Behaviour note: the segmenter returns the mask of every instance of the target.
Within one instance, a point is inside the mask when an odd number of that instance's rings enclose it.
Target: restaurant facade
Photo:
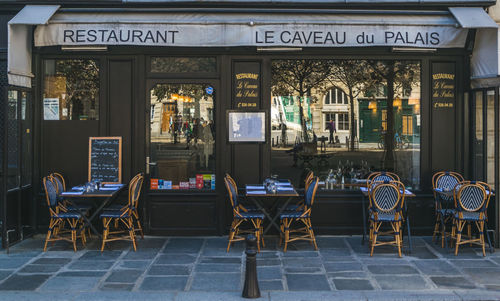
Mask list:
[[[467,179],[484,180],[496,188],[499,182],[499,130],[497,25],[487,11],[496,1],[456,1],[411,1],[256,1],[167,1],[128,0],[120,1],[51,1],[42,5],[29,1],[4,1],[0,7],[1,36],[0,78],[4,91],[0,112],[2,181],[1,194],[2,241],[4,246],[34,233],[46,231],[48,213],[40,178],[54,171],[63,174],[70,187],[88,181],[89,137],[122,136],[122,182],[127,183],[137,172],[147,175],[139,209],[146,233],[153,235],[226,235],[232,214],[223,179],[228,172],[240,187],[261,182],[272,174],[289,180],[300,190],[307,172],[312,169],[326,184],[316,197],[312,222],[317,234],[346,235],[363,233],[361,192],[349,184],[375,170],[393,170],[417,197],[407,199],[412,234],[431,235],[435,220],[431,179],[434,172],[445,170],[458,171]],[[488,226],[498,239],[499,219],[497,199],[490,201]]]

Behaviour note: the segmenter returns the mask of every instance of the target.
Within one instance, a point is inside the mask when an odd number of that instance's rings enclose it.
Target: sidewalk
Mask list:
[[[84,249],[80,244],[78,253],[73,252],[69,243],[59,241],[43,254],[43,236],[25,241],[11,248],[10,254],[0,253],[0,300],[245,300],[240,297],[244,280],[244,243],[237,243],[226,253],[227,237],[148,237],[138,241],[138,251],[134,253],[129,242],[116,242],[108,244],[111,249],[99,252],[100,242],[94,238]],[[398,258],[393,248],[377,247],[373,257],[369,256],[368,247],[360,245],[361,237],[322,236],[318,238],[319,251],[314,251],[308,243],[293,243],[286,254],[277,246],[276,238],[266,239],[266,247],[258,256],[258,277],[263,300],[495,300],[500,300],[500,252],[490,253],[483,259],[480,250],[465,246],[460,249],[459,256],[455,257],[450,249],[443,249],[432,243],[428,237],[415,237],[413,254]]]

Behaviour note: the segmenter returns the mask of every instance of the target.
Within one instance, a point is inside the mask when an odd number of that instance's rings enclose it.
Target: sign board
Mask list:
[[[59,120],[59,98],[44,98],[43,101],[43,108],[44,120]]]
[[[176,24],[164,24],[130,23],[115,21],[117,17],[110,17],[109,23],[55,23],[36,26],[35,35],[35,47],[60,45],[67,46],[100,45],[168,46],[195,47],[222,47],[237,46],[278,47],[356,47],[379,46],[415,47],[424,48],[463,48],[467,37],[467,29],[457,28],[452,24],[438,25],[418,24],[419,20],[413,20],[416,24],[408,24],[408,20],[398,24],[391,24],[379,21],[384,24],[348,24],[360,20],[350,20],[343,24],[321,24],[327,22],[335,22],[331,17],[326,17],[322,20],[311,20],[310,24],[293,22],[289,20],[299,20],[304,17],[291,15],[284,23],[272,24],[273,16],[269,16],[267,21],[243,24],[216,24],[198,23],[186,24],[183,20]],[[164,16],[167,21],[169,16]]]
[[[122,179],[121,173],[122,165],[122,137],[89,137],[89,166],[88,181],[98,181],[102,183],[121,183]]]
[[[258,109],[260,100],[260,62],[235,62],[233,75],[234,73],[233,85],[234,89],[233,96],[233,107],[236,109]]]
[[[455,63],[433,63],[432,70],[432,109],[451,109],[454,107],[456,98]]]
[[[265,143],[265,127],[266,121],[265,112],[250,112],[232,111],[228,111],[228,142],[258,142]]]

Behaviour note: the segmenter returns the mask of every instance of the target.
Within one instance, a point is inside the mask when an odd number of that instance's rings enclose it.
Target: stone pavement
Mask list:
[[[56,242],[46,253],[42,252],[43,236],[27,240],[11,248],[10,254],[0,253],[0,300],[220,300],[245,300],[240,297],[244,280],[244,242],[237,243],[226,253],[227,237],[148,237],[138,241],[138,251],[134,252],[129,242],[112,242],[102,254],[99,250],[100,242],[95,238],[84,248],[79,244],[79,252],[73,252],[68,242]],[[483,258],[480,250],[467,246],[462,247],[456,258],[450,249],[442,249],[426,237],[415,237],[413,254],[398,258],[392,247],[377,247],[373,257],[369,256],[368,247],[360,244],[361,238],[356,236],[319,236],[318,241],[319,251],[314,251],[308,243],[291,244],[287,253],[280,251],[276,238],[266,238],[266,247],[258,256],[258,277],[263,300],[500,300],[500,252],[489,253]]]

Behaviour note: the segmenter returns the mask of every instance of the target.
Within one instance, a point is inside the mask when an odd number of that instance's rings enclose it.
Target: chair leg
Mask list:
[[[484,221],[478,221],[480,222],[476,222],[476,224],[478,228],[480,235],[480,242],[482,246],[483,257],[487,256],[486,255],[485,253],[485,249],[484,228]]]
[[[285,219],[284,220],[284,234],[285,238],[284,247],[284,252],[288,251],[287,250],[287,246],[288,246],[290,232],[289,227],[291,223],[291,220],[287,218]]]
[[[77,220],[73,219],[70,221],[71,233],[72,240],[74,251],[75,252],[77,251],[76,242],[76,232]]]
[[[394,225],[395,235],[395,239],[398,250],[398,253],[399,257],[402,257],[401,250],[401,238],[400,233],[401,229],[400,224],[399,222],[395,222]]]
[[[380,227],[381,223],[382,222],[375,222],[374,220],[373,225],[374,226],[373,233],[373,239],[371,247],[370,256],[373,256],[374,247],[375,247],[377,239],[378,231]]]
[[[460,243],[461,237],[461,233],[463,228],[465,224],[464,221],[458,220],[457,221],[457,234],[455,250],[455,256],[459,255],[458,254],[458,250]]]
[[[57,224],[55,220],[52,218],[51,218],[49,223],[49,227],[46,238],[44,247],[43,252],[46,252],[47,247],[48,243],[49,242],[52,235],[52,233],[56,224]]]
[[[468,239],[471,240],[472,240],[472,234],[471,236],[472,231],[471,230],[472,226],[470,222],[467,223],[468,229]],[[469,245],[472,246],[472,242],[470,242]]]
[[[109,231],[109,224],[111,220],[110,218],[104,218],[104,217],[102,218],[103,224],[103,232],[102,243],[101,252],[103,252],[108,235]]]
[[[432,239],[433,242],[437,242],[437,237],[439,233],[439,229],[440,221],[441,221],[439,213],[437,213],[436,216],[436,220],[433,234]]]
[[[314,233],[312,228],[312,224],[310,218],[306,218],[308,219],[304,219],[304,223],[307,228],[307,230],[311,240],[311,244],[314,246],[315,250],[319,250],[318,249]]]
[[[235,226],[236,225],[234,220],[233,220],[229,234],[228,241],[227,249],[226,252],[229,252],[230,247],[233,239],[234,239],[236,229]]]
[[[132,240],[134,251],[136,251],[137,247],[136,248],[135,233],[132,217],[129,216],[129,218],[127,220],[128,227],[130,239]]]
[[[138,229],[141,236],[141,239],[144,239],[144,236],[141,224],[140,223],[139,217],[137,212],[136,211],[132,211],[133,217],[133,219],[135,219],[137,225],[137,229]]]

